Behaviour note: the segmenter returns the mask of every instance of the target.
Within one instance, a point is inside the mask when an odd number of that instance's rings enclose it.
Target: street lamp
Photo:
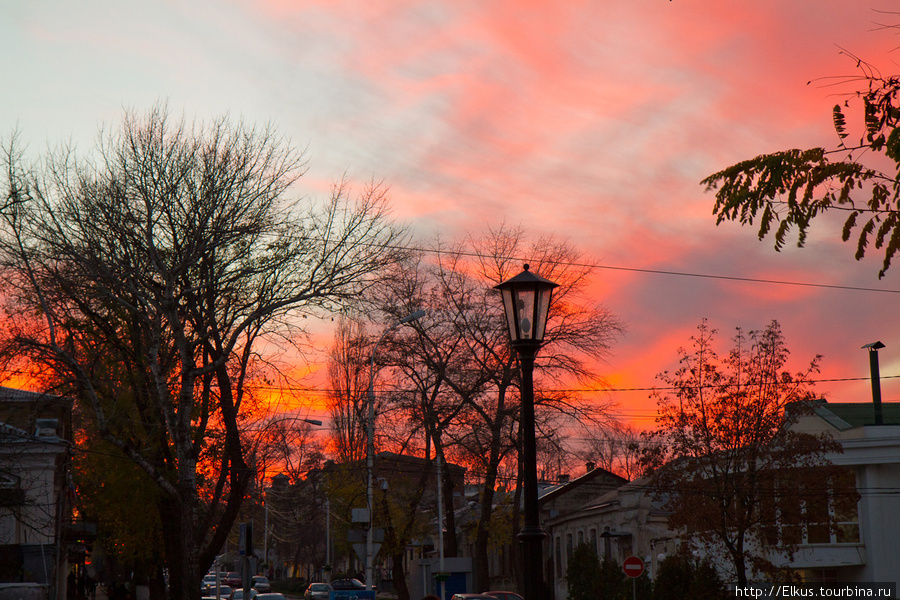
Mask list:
[[[366,453],[367,481],[367,497],[368,517],[369,521],[366,540],[366,555],[365,580],[366,590],[373,590],[373,557],[374,528],[373,511],[374,504],[373,495],[374,430],[374,399],[375,359],[379,345],[390,333],[402,325],[418,320],[427,313],[423,310],[417,310],[396,322],[384,332],[372,349],[370,367],[370,374],[368,390],[367,446]]]
[[[543,343],[553,288],[558,285],[529,271],[529,265],[525,264],[523,272],[494,287],[501,291],[512,347],[517,351],[521,370],[521,411],[520,430],[523,435],[524,525],[517,537],[522,545],[523,553],[524,593],[526,600],[544,599],[543,578],[542,541],[546,535],[539,522],[533,381],[534,357]]]

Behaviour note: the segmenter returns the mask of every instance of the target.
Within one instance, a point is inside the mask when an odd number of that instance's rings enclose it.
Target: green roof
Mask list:
[[[815,411],[818,415],[828,421],[838,429],[846,429],[875,424],[874,404],[870,403],[834,403],[824,402],[817,404]],[[900,425],[900,403],[882,403],[883,425]],[[835,420],[832,416],[840,421]]]

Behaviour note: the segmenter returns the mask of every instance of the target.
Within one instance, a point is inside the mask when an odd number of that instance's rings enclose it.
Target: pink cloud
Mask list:
[[[775,254],[769,241],[758,243],[753,228],[715,225],[711,197],[698,184],[703,177],[739,160],[786,147],[831,143],[830,109],[848,89],[826,87],[822,77],[856,74],[855,62],[840,55],[839,45],[889,71],[893,66],[894,31],[872,31],[882,16],[870,7],[892,8],[887,0],[860,3],[843,0],[761,0],[750,3],[688,0],[451,2],[376,0],[371,2],[266,0],[249,5],[233,2],[213,16],[165,3],[134,13],[122,8],[72,24],[24,19],[29,62],[10,66],[42,82],[64,75],[65,107],[57,103],[58,90],[44,87],[26,102],[9,97],[0,101],[4,114],[29,114],[95,129],[98,114],[115,123],[121,107],[167,96],[190,114],[221,114],[223,107],[250,118],[272,118],[301,145],[310,144],[311,169],[298,189],[322,197],[345,169],[357,190],[374,177],[390,185],[398,219],[410,221],[426,239],[440,229],[447,238],[503,221],[566,237],[607,266],[778,279],[876,285],[872,262],[854,263],[851,248],[837,242],[835,223],[824,223],[808,249]],[[892,303],[871,294],[731,282],[629,271],[599,270],[594,293],[633,325],[609,367],[617,380],[645,388],[703,316],[724,330],[737,325],[759,327],[776,317],[788,328],[799,354],[824,352],[829,374],[856,373],[857,347],[874,335],[897,330]],[[86,67],[60,72],[60,64]],[[67,109],[84,104],[74,119]]]

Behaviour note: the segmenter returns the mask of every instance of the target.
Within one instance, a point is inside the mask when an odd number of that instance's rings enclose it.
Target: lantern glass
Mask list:
[[[515,289],[516,315],[518,323],[519,335],[521,340],[534,340],[534,330],[535,316],[534,312],[537,305],[535,301],[535,289]]]
[[[535,295],[534,320],[534,330],[533,334],[535,339],[539,341],[543,341],[545,333],[550,304],[552,292],[552,288],[548,287],[539,287],[536,291]]]
[[[501,292],[503,301],[505,314],[507,319],[508,328],[512,341],[516,341],[518,337],[517,311],[513,302],[513,297],[514,291],[510,288],[501,288]]]
[[[536,344],[542,343],[545,333],[552,291],[556,284],[533,274],[529,272],[526,264],[525,271],[496,287],[501,290],[511,343]]]

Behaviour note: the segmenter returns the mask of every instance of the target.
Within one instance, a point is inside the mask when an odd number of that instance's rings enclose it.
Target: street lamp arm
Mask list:
[[[405,324],[417,320],[426,315],[426,310],[420,309],[402,318],[398,321],[397,325]]]

